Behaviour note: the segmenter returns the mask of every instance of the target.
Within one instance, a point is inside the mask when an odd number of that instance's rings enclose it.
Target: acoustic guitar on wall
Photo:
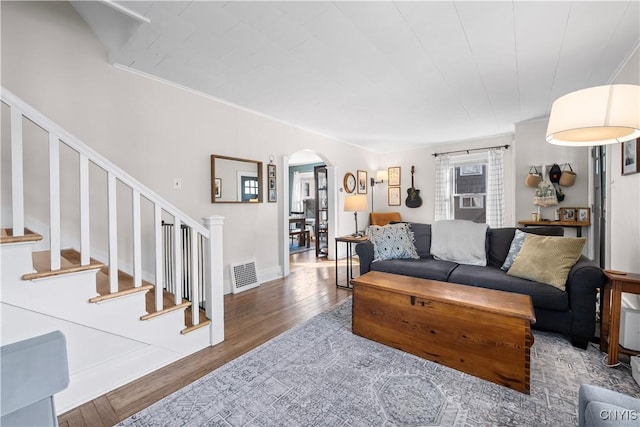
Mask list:
[[[413,165],[411,168],[411,188],[407,189],[408,196],[405,201],[405,205],[410,208],[419,208],[422,204],[422,200],[420,196],[420,190],[415,189],[414,182],[414,176],[415,168]]]

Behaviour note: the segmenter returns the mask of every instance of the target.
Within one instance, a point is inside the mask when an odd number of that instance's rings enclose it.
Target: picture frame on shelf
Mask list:
[[[559,217],[560,221],[576,221],[576,208],[560,208],[559,211]]]
[[[367,194],[367,175],[368,177],[367,171],[359,170],[357,172],[357,194]]]
[[[388,205],[391,206],[401,206],[400,188],[401,187],[388,187]]]
[[[402,167],[399,166],[395,167],[389,167],[388,170],[388,185],[391,186],[400,186],[401,184],[401,168]]]
[[[267,202],[277,202],[277,196],[276,165],[271,163],[267,165],[267,173],[268,193]]]
[[[582,207],[580,208],[576,208],[576,220],[580,222],[586,222],[590,223],[590,208],[586,207]]]
[[[629,175],[634,174],[640,172],[640,138],[633,140],[622,142],[621,146],[622,154],[622,163],[621,167],[622,175]]]

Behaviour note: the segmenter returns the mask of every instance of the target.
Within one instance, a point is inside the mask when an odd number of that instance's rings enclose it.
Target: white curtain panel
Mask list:
[[[436,158],[436,169],[435,192],[435,221],[452,219],[450,195],[451,187],[450,179],[451,175],[450,170],[449,155],[438,155]]]
[[[300,173],[299,171],[295,171],[293,175],[293,180],[291,198],[291,212],[303,212],[302,189],[302,185]]]
[[[503,227],[504,221],[504,208],[505,204],[504,199],[504,172],[503,149],[490,149],[488,153],[487,190],[486,199],[486,221],[489,226],[493,228]]]

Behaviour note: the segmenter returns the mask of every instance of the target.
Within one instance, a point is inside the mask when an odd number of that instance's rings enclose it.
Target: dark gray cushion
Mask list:
[[[511,243],[514,237],[516,228],[511,227],[505,228],[488,229],[488,240],[487,265],[490,266],[500,268],[504,263],[509,251]],[[544,227],[523,227],[518,229],[525,232],[533,234],[551,236],[564,236],[564,230],[562,227],[550,226]]]
[[[447,281],[451,272],[459,265],[448,261],[436,260],[429,258],[423,258],[421,259],[400,259],[376,261],[371,264],[371,270],[428,279],[442,281]]]
[[[449,282],[475,286],[492,289],[530,295],[534,306],[547,309],[554,310],[565,311],[569,309],[568,293],[553,286],[511,276],[498,268],[466,265],[460,265],[452,271],[449,277]]]
[[[426,258],[430,257],[431,235],[431,224],[414,223],[410,223],[411,230],[414,234],[414,245],[416,249],[417,253],[420,258]]]

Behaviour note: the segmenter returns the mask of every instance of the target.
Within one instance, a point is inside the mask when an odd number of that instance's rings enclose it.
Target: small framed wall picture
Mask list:
[[[221,198],[222,194],[221,191],[221,178],[215,178],[214,189],[215,198]]]
[[[584,208],[576,208],[576,220],[582,222],[586,222],[590,223],[590,208],[586,207]]]
[[[391,186],[400,186],[401,184],[401,167],[397,166],[399,167],[389,167],[388,170],[388,185]]]
[[[391,206],[400,206],[401,204],[400,191],[400,187],[388,187],[388,205]]]
[[[276,164],[267,164],[267,173],[268,195],[268,199],[267,197],[268,202],[277,202],[277,192],[276,169]]]
[[[621,145],[622,149],[622,175],[627,175],[634,174],[640,172],[640,138],[637,139],[623,142]]]
[[[367,194],[367,171],[359,170],[357,172],[357,193],[360,194]]]
[[[576,209],[574,208],[560,208],[559,211],[559,217],[561,221],[576,221]]]

